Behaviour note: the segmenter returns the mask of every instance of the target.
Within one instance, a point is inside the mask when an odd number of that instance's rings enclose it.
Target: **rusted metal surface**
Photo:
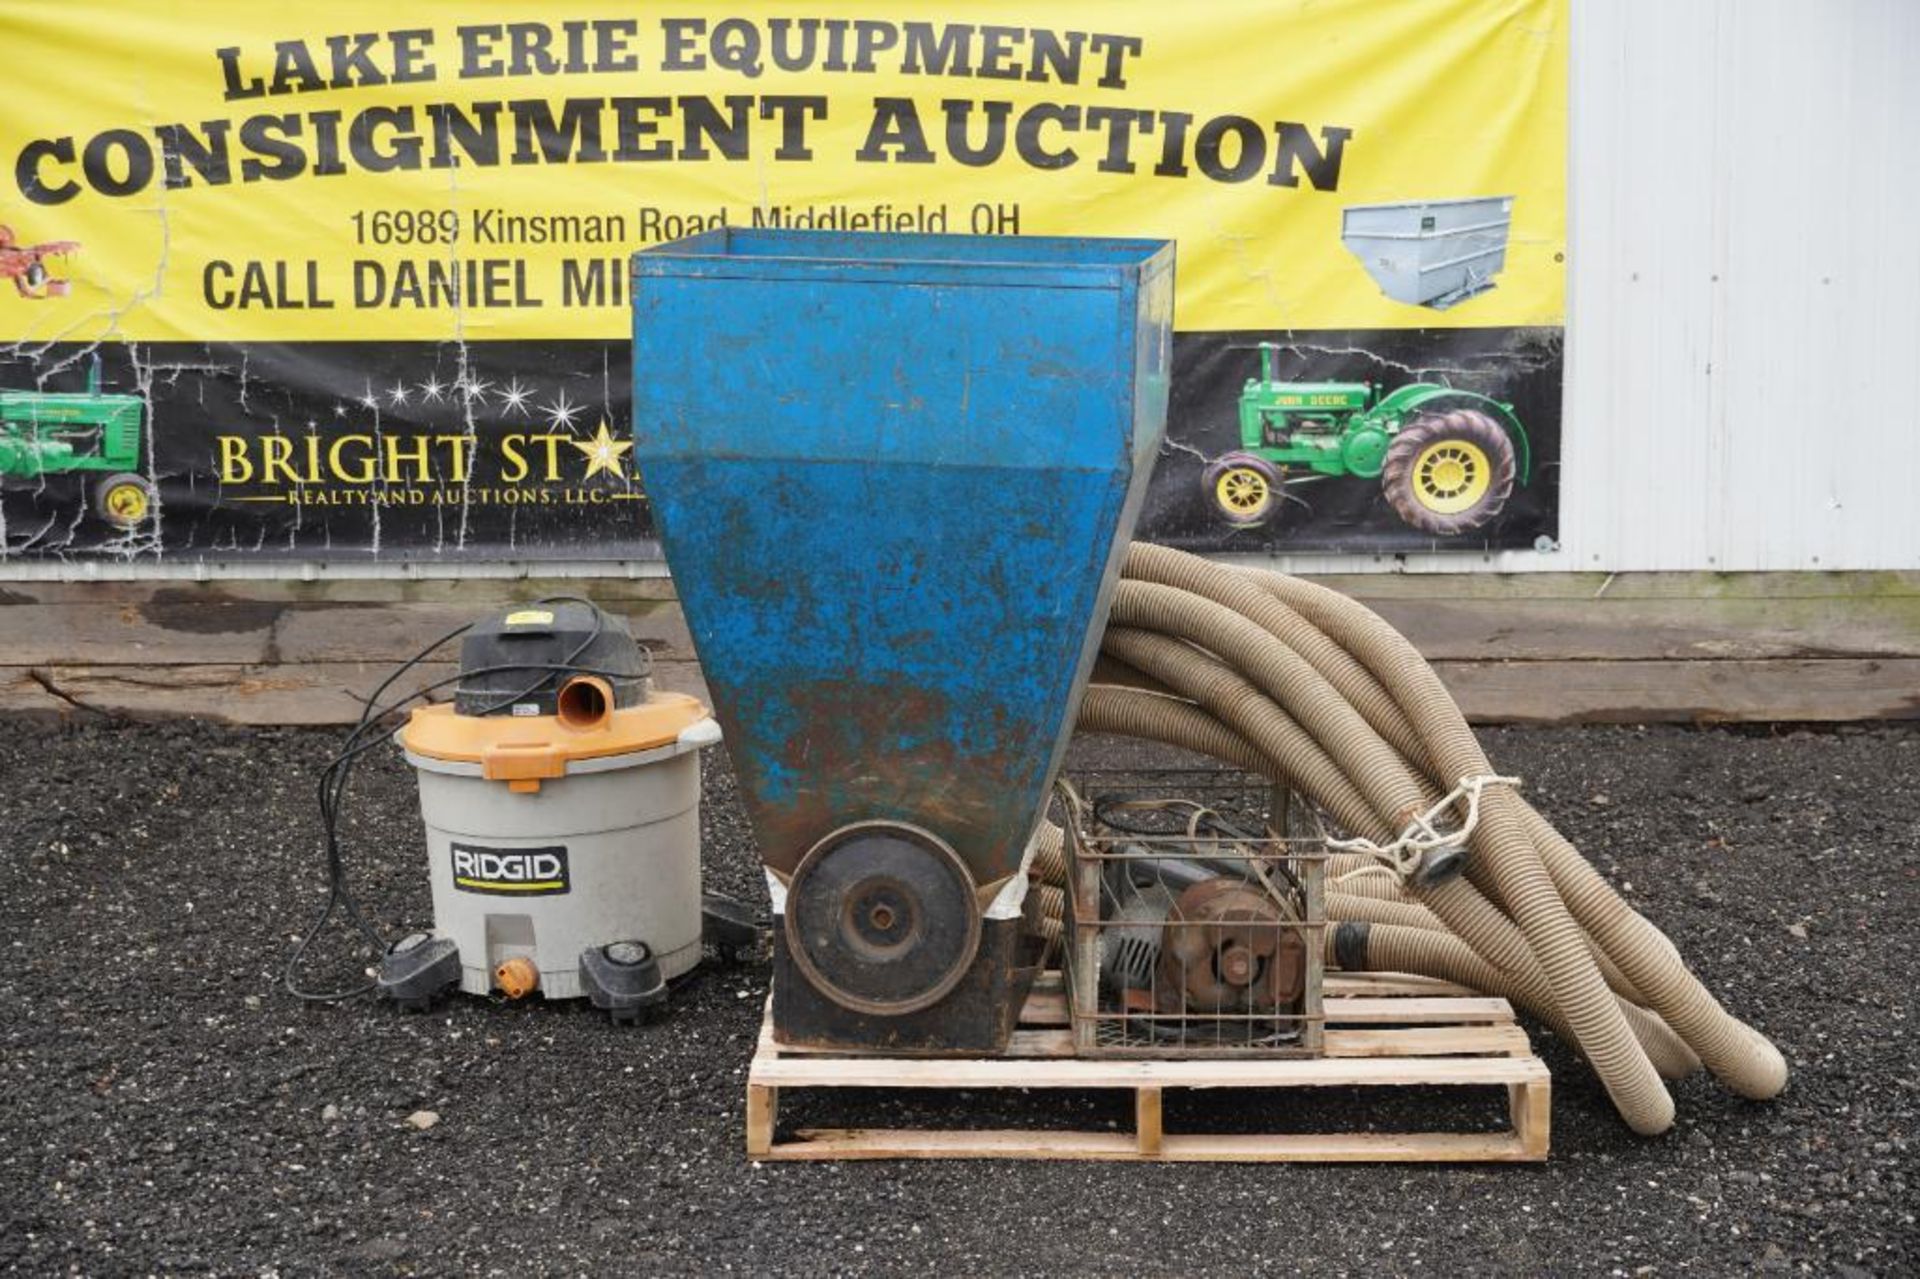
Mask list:
[[[1056,807],[1067,834],[1068,874],[1065,972],[1077,1055],[1148,1058],[1318,1056],[1324,1046],[1323,966],[1325,845],[1313,816],[1285,788],[1229,771],[1204,769],[1099,773],[1073,778],[1077,791]]]
[[[937,1004],[962,981],[978,950],[981,923],[973,883],[954,851],[930,831],[894,823],[869,822],[843,827],[809,851],[789,883],[783,922],[788,954],[809,984],[837,1005],[858,1013],[896,1017]]]
[[[857,820],[892,820],[927,828],[952,845],[981,885],[1015,871],[1047,790],[1092,660],[1112,583],[1164,423],[1171,312],[1171,247],[1158,242],[727,232],[653,249],[635,257],[635,452],[767,865],[785,874],[826,833]]]
[[[1003,1052],[1041,964],[1043,945],[1030,920],[983,920],[980,947],[962,979],[945,998],[930,1007],[900,1016],[873,1016],[846,1009],[816,990],[796,967],[784,931],[774,932],[773,1020],[775,1040],[782,1045],[854,1053],[926,1056],[968,1056]]]
[[[1288,927],[1268,894],[1246,882],[1223,876],[1193,885],[1180,895],[1167,918],[1166,939],[1159,953],[1159,980],[1155,988],[1159,1012],[1281,1014],[1299,999],[1305,984],[1305,946],[1299,930]]]
[[[1020,1003],[1027,942],[1021,920],[985,920],[976,954],[933,950],[956,934],[950,913],[982,911],[984,889],[1017,873],[1064,750],[1164,424],[1170,356],[1172,245],[1147,241],[720,231],[634,257],[635,452],[765,864],[794,883],[785,906],[804,927],[781,940],[774,1009],[777,1033],[807,1042],[911,1052],[983,1050],[1005,1041]],[[911,841],[871,847],[812,899],[801,862],[832,831],[875,821],[928,833],[956,856],[971,892],[905,893],[921,867]],[[920,906],[947,914],[904,922]]]

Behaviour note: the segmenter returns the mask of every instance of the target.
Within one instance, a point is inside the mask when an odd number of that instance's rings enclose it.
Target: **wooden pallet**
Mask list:
[[[765,1020],[747,1085],[746,1153],[756,1160],[979,1158],[1273,1162],[1542,1161],[1549,1150],[1550,1078],[1505,999],[1483,997],[1448,983],[1395,974],[1327,974],[1325,1056],[1308,1060],[1095,1060],[1074,1058],[1068,1012],[1056,973],[1037,982],[1005,1056],[989,1059],[913,1059],[814,1053],[777,1046]],[[1504,1085],[1511,1123],[1507,1131],[1221,1135],[1168,1133],[1162,1125],[1162,1098],[1166,1089]],[[781,1140],[775,1133],[780,1092],[808,1088],[867,1089],[1127,1089],[1135,1096],[1135,1131],[802,1129]]]

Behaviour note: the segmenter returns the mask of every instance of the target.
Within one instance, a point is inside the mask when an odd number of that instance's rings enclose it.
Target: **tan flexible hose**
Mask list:
[[[1095,686],[1085,696],[1079,728],[1167,742],[1269,776],[1308,797],[1351,834],[1385,844],[1461,777],[1491,774],[1484,752],[1428,664],[1378,615],[1336,593],[1279,575],[1229,569],[1173,550],[1135,545],[1118,590],[1103,656],[1112,672],[1168,692]],[[1763,1037],[1728,1015],[1689,972],[1660,931],[1629,908],[1567,841],[1509,789],[1485,788],[1467,876],[1431,885],[1382,874],[1351,874],[1377,863],[1367,855],[1337,854],[1330,861],[1329,918],[1370,921],[1382,940],[1369,948],[1369,964],[1437,975],[1506,996],[1539,1015],[1586,1054],[1632,1128],[1657,1132],[1671,1123],[1671,1101],[1658,1077],[1679,1078],[1703,1061],[1731,1087],[1749,1097],[1773,1096],[1785,1084],[1785,1061]],[[1058,829],[1042,831],[1032,870],[1042,881],[1064,881],[1066,866]]]
[[[1375,858],[1365,853],[1332,852],[1327,858],[1326,869],[1330,880],[1349,875],[1360,877],[1380,877],[1371,873],[1385,870]],[[1363,876],[1358,873],[1368,871],[1368,875]],[[1396,890],[1398,882],[1395,878]]]
[[[1267,762],[1262,768],[1315,799],[1344,827],[1370,838],[1391,838],[1392,832],[1351,779],[1351,770],[1322,749],[1311,734],[1226,663],[1168,637],[1125,626],[1110,626],[1105,646],[1118,657],[1172,687],[1214,715],[1255,748]]]
[[[1378,736],[1347,700],[1303,659],[1254,622],[1221,603],[1198,597],[1183,587],[1132,579],[1121,581],[1114,595],[1109,635],[1114,627],[1134,627],[1184,639],[1213,655],[1254,690],[1272,701],[1332,759],[1395,833],[1425,807],[1422,792],[1409,775],[1400,756]],[[1151,674],[1192,697],[1240,730],[1276,760],[1290,759],[1292,754],[1270,750],[1230,714],[1168,678],[1164,670],[1143,666]],[[1228,571],[1195,559],[1205,569],[1231,577],[1246,595],[1259,597],[1260,591]],[[1128,560],[1128,573],[1142,553],[1137,547]]]
[[[1516,816],[1567,906],[1635,990],[1676,1031],[1723,1082],[1742,1095],[1761,1099],[1777,1095],[1788,1077],[1784,1059],[1763,1037],[1727,1014],[1690,973],[1665,937],[1639,917],[1539,814],[1513,796],[1505,796],[1499,808]],[[1409,643],[1382,620],[1353,600],[1314,584],[1270,574],[1264,576],[1271,592],[1336,639],[1353,639],[1356,655],[1367,661],[1367,644],[1392,655],[1397,667],[1419,680],[1418,668],[1436,689],[1439,682]],[[1385,684],[1392,682],[1374,661],[1367,662]],[[1461,719],[1455,735],[1472,736]]]
[[[1544,983],[1519,981],[1487,964],[1458,939],[1447,934],[1386,923],[1372,923],[1360,931],[1353,928],[1328,930],[1327,963],[1354,971],[1405,972],[1434,977],[1505,998],[1553,1028],[1556,1034],[1572,1043],[1569,1028],[1552,1002],[1544,997]],[[1656,1017],[1622,1000],[1622,1015],[1658,1073],[1665,1079],[1683,1079],[1698,1070],[1701,1064],[1682,1039]]]
[[[1345,697],[1376,732],[1418,768],[1425,768],[1425,744],[1392,696],[1363,663],[1299,615],[1268,587],[1269,596],[1245,615],[1273,635],[1287,639],[1291,647]],[[1148,576],[1144,580],[1163,580]]]
[[[1404,892],[1397,877],[1386,874],[1341,878],[1330,876],[1328,887],[1328,914],[1331,919],[1365,920],[1383,923],[1409,923],[1413,917],[1394,913],[1394,907],[1412,907],[1434,922],[1429,927],[1447,927],[1432,911]],[[1603,978],[1614,993],[1635,1004],[1643,1002],[1638,991],[1590,937],[1589,944]],[[1362,901],[1376,902],[1390,909],[1385,912],[1369,912],[1356,904]]]
[[[1192,698],[1226,719],[1239,737],[1263,749],[1270,771],[1319,801],[1348,829],[1373,830],[1364,800],[1345,787],[1336,764],[1315,748],[1299,726],[1263,692],[1215,657],[1167,636],[1112,625],[1105,644],[1106,652]],[[1540,970],[1523,934],[1468,881],[1453,879],[1417,888],[1415,895],[1492,966],[1531,980]],[[1248,653],[1278,645],[1271,637],[1231,626],[1218,610],[1207,610],[1205,619],[1215,625],[1193,639],[1252,645]],[[1128,616],[1144,621],[1171,624],[1160,608],[1180,609],[1177,591],[1132,591]],[[1304,712],[1351,734],[1365,735],[1349,718],[1329,715],[1311,687],[1295,700]],[[1156,709],[1173,704],[1163,699],[1136,704],[1142,734],[1163,741],[1174,735],[1151,727]],[[1393,770],[1401,767],[1397,755],[1371,752],[1376,781],[1391,783]],[[1374,789],[1379,802],[1391,804],[1413,792],[1411,780],[1400,786],[1380,785]]]
[[[1343,879],[1330,879],[1329,888],[1343,894],[1391,902],[1410,902],[1414,900],[1405,890],[1398,878],[1389,874],[1359,876]]]
[[[1043,820],[1034,837],[1036,846],[1028,875],[1041,883],[1064,889],[1068,883],[1068,869],[1064,831],[1051,821]]]
[[[1210,756],[1263,775],[1272,772],[1272,763],[1254,747],[1215,718],[1186,701],[1136,689],[1096,685],[1087,690],[1080,709],[1077,732],[1114,734],[1157,741]]]
[[[1655,1014],[1623,997],[1618,997],[1622,1012],[1656,1070],[1663,1078],[1670,1081],[1684,1079],[1700,1071],[1703,1063],[1682,1037]]]
[[[1329,892],[1324,900],[1328,920],[1365,922],[1444,932],[1446,927],[1431,911],[1418,903],[1397,901]]]
[[[1241,738],[1264,749],[1273,775],[1289,778],[1299,789],[1326,803],[1338,821],[1354,805],[1334,798],[1340,786],[1336,765],[1311,748],[1300,728],[1271,699],[1216,658],[1176,639],[1119,626],[1109,628],[1105,651],[1223,716]],[[1469,882],[1456,878],[1417,888],[1416,895],[1492,966],[1533,987],[1532,1003],[1542,1005],[1552,1003],[1540,967],[1522,932]],[[1171,593],[1132,591],[1128,618],[1163,625],[1171,624],[1160,606],[1180,606]],[[1188,638],[1231,645],[1244,639],[1254,652],[1278,642],[1231,627],[1215,610],[1206,617],[1215,627]],[[1175,704],[1163,698],[1137,704],[1142,735],[1164,741],[1175,735],[1152,728],[1155,708]],[[1320,717],[1324,708],[1311,699],[1312,689],[1295,701],[1305,715]],[[1401,766],[1398,755],[1375,755],[1373,764],[1385,774]],[[1390,803],[1410,792],[1407,788],[1376,787],[1382,802]],[[1353,725],[1335,714],[1326,721],[1353,732]],[[1585,936],[1577,933],[1583,954],[1592,959]],[[1634,1037],[1622,1014],[1622,1034]],[[1305,761],[1290,768],[1285,761]]]
[[[1575,914],[1647,1004],[1691,1046],[1708,1069],[1740,1095],[1761,1101],[1775,1096],[1785,1087],[1789,1070],[1777,1047],[1726,1012],[1686,967],[1668,939],[1629,906],[1545,819],[1528,809],[1528,823],[1557,885]]]
[[[1041,906],[1040,917],[1041,936],[1049,942],[1060,942],[1064,936],[1065,894],[1061,888],[1046,884],[1038,885]]]
[[[1369,828],[1386,825],[1388,838],[1438,789],[1490,771],[1478,743],[1429,666],[1386,622],[1339,594],[1274,574],[1245,574],[1166,549],[1136,545],[1116,597],[1116,631],[1154,632],[1154,640],[1121,637],[1118,656],[1198,705],[1154,694],[1093,716],[1089,729],[1168,739],[1253,767],[1306,793],[1353,833],[1381,841]],[[1677,1030],[1729,1086],[1750,1097],[1771,1097],[1785,1084],[1786,1068],[1778,1050],[1725,1013],[1685,967],[1660,932],[1629,909],[1573,848],[1510,791],[1492,786],[1483,793],[1470,863],[1474,883],[1416,891],[1435,917],[1507,982],[1546,976],[1549,1001],[1637,1131],[1658,1131],[1670,1122],[1672,1103],[1654,1074],[1679,1074],[1691,1055],[1662,1040]],[[1399,910],[1418,910],[1384,875],[1342,882],[1338,894]],[[1184,666],[1183,683],[1166,679],[1172,666]],[[1180,716],[1179,729],[1157,726],[1164,716]],[[1648,1013],[1617,996],[1647,1003]]]
[[[1370,611],[1327,591],[1337,605],[1309,596],[1319,615],[1307,610],[1281,577],[1264,591],[1243,574],[1175,550],[1136,544],[1127,561],[1127,575],[1172,593],[1188,592],[1207,601],[1192,605],[1156,594],[1151,601],[1163,629],[1186,635],[1228,659],[1278,699],[1287,679],[1306,680],[1309,691],[1293,700],[1313,707],[1310,727],[1320,730],[1318,687],[1332,687],[1297,654],[1289,663],[1217,619],[1220,613],[1253,615],[1277,595],[1365,665],[1401,707],[1442,779],[1487,775],[1493,771],[1454,703],[1431,669],[1405,639]],[[1510,792],[1495,786],[1481,795],[1480,822],[1470,844],[1552,988],[1552,999],[1628,1124],[1643,1135],[1664,1132],[1673,1120],[1673,1101],[1635,1037],[1521,821],[1518,801]],[[1380,754],[1338,726],[1327,750],[1351,770],[1356,760]],[[1384,764],[1360,764],[1386,773],[1370,780],[1383,792],[1402,793]],[[1117,618],[1125,601],[1144,595],[1124,580],[1114,602]],[[1242,616],[1241,623],[1284,647],[1284,641]],[[1418,791],[1405,801],[1407,817],[1418,810]],[[1393,748],[1368,731],[1382,752]],[[1480,938],[1465,934],[1484,955]],[[1138,609],[1124,621],[1139,624]]]

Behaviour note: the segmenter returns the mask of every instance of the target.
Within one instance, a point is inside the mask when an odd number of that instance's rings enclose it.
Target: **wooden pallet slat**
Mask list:
[[[1426,1026],[1385,1029],[1334,1029],[1327,1032],[1324,1049],[1327,1056],[1339,1058],[1386,1057],[1423,1057],[1456,1054],[1477,1054],[1523,1056],[1531,1053],[1531,1043],[1522,1027],[1511,1025]]]
[[[988,1059],[903,1058],[812,1052],[782,1047],[772,1037],[770,1016],[764,1022],[748,1078],[747,1146],[750,1157],[763,1160],[988,1158],[1262,1162],[1536,1161],[1546,1157],[1550,1139],[1550,1077],[1505,1000],[1461,992],[1445,983],[1395,974],[1330,974],[1325,1056],[1293,1059],[1240,1058],[1156,1060],[1075,1057],[1066,1004],[1056,975],[1050,974],[1037,985],[1005,1055]],[[1505,1088],[1509,1128],[1502,1132],[1197,1134],[1167,1131],[1163,1098],[1168,1089],[1378,1088],[1465,1085]],[[1133,1132],[971,1129],[802,1128],[782,1138],[776,1131],[781,1092],[805,1088],[943,1090],[1022,1089],[1129,1089],[1133,1091]]]
[[[1546,1157],[1544,1145],[1536,1152],[1515,1133],[1424,1133],[1236,1134],[1162,1134],[1157,1154],[1143,1154],[1133,1133],[1087,1131],[831,1129],[801,1129],[772,1149],[752,1157],[771,1161],[987,1158],[997,1159],[1168,1162],[1532,1162]]]
[[[1135,1090],[1136,1111],[1135,1136],[1136,1151],[1143,1157],[1153,1157],[1162,1154],[1164,1142],[1162,1102],[1164,1093],[1157,1087],[1142,1087]]]
[[[1529,1062],[1503,1057],[1391,1057],[1264,1059],[1257,1058],[1157,1060],[1069,1058],[912,1058],[783,1054],[754,1062],[749,1080],[768,1086],[913,1089],[1028,1088],[1135,1088],[1145,1086],[1196,1088],[1341,1087],[1353,1085],[1502,1085],[1527,1082],[1532,1076]]]
[[[1437,997],[1427,996],[1388,997],[1376,996],[1327,998],[1325,1011],[1328,1022],[1345,1024],[1419,1022],[1424,1024],[1447,1023],[1499,1023],[1511,1021],[1512,1011],[1506,1000],[1499,998],[1464,996]]]
[[[1329,972],[1324,975],[1324,993],[1326,997],[1415,995],[1438,996],[1469,996],[1477,993],[1470,988],[1435,978],[1413,974],[1360,972],[1356,973]]]

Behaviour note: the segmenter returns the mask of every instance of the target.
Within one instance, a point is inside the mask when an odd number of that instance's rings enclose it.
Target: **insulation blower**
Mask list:
[[[720,229],[637,253],[633,261],[635,454],[761,852],[774,911],[773,1034],[781,1043],[910,1054],[972,1053],[1003,1048],[1044,953],[1027,868],[1161,437],[1167,402],[1175,251],[1163,241]]]
[[[1127,541],[1162,437],[1168,386],[1174,248],[1151,240],[892,235],[724,228],[638,253],[633,262],[635,452],[761,853],[776,916],[771,1032],[777,1043],[855,1053],[975,1055],[1003,1051],[1051,930],[1071,940],[1066,988],[1079,1052],[1103,1005],[1073,953],[1108,950],[1109,1000],[1144,1017],[1151,1040],[1109,1049],[1165,1057],[1167,1022],[1216,1022],[1225,1033],[1186,1041],[1198,1056],[1242,1048],[1312,1053],[1314,966],[1424,974],[1514,999],[1580,1048],[1635,1132],[1663,1132],[1675,1115],[1664,1081],[1706,1066],[1743,1097],[1774,1097],[1788,1079],[1780,1051],[1721,1007],[1652,924],[1628,905],[1491,763],[1437,676],[1408,641],[1363,606],[1314,584]],[[1074,724],[1196,750],[1297,792],[1344,835],[1296,857],[1261,846],[1284,806],[1187,815],[1188,858],[1129,857],[1101,889],[1085,847],[1066,859],[1045,811]],[[1132,670],[1152,690],[1087,686],[1097,652]]]

